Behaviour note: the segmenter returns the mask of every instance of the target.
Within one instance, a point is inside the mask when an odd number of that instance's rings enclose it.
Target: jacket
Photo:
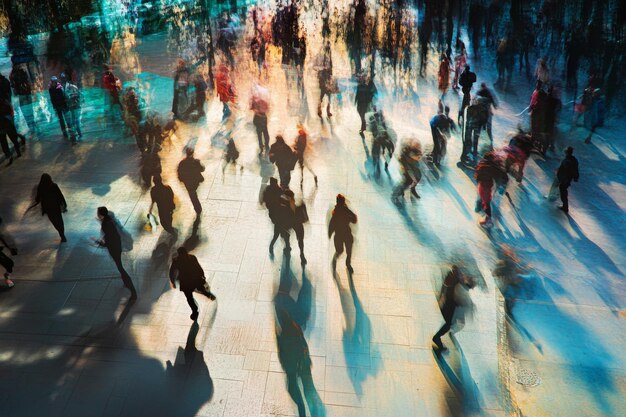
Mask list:
[[[50,100],[52,104],[55,109],[64,108],[68,105],[67,104],[64,90],[62,84],[58,83],[51,83],[48,90],[49,92]]]
[[[205,283],[204,272],[197,259],[194,255],[188,255],[183,257],[179,256],[174,258],[169,271],[169,278],[174,286],[177,279],[180,283],[179,287],[180,291],[185,292],[192,291]]]
[[[578,160],[572,155],[565,158],[561,163],[558,169],[557,173],[557,177],[561,185],[568,186],[570,185],[572,181],[578,181],[579,177]]]

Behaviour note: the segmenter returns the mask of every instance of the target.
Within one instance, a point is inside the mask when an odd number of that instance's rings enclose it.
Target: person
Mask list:
[[[338,258],[343,252],[345,247],[346,257],[346,267],[350,274],[354,272],[351,264],[352,250],[354,240],[350,226],[357,223],[357,215],[349,209],[346,203],[346,198],[341,194],[336,195],[336,204],[332,212],[328,227],[328,234],[329,240],[334,235],[334,239],[335,253],[332,259],[332,264],[333,272],[336,268],[336,263]]]
[[[284,209],[284,201],[282,201],[283,190],[280,187],[276,178],[270,177],[268,185],[263,192],[262,201],[268,210],[269,217],[274,226],[274,230],[273,237],[270,244],[269,249],[270,254],[273,254],[273,247],[279,236],[282,236],[285,243],[285,249],[290,248],[289,243],[289,225],[285,223],[288,219],[289,215]]]
[[[375,108],[373,113],[369,117],[370,122],[369,126],[373,137],[371,155],[376,177],[380,177],[380,159],[383,158],[384,162],[385,171],[388,171],[388,165],[395,150],[395,144],[390,133],[382,110]]]
[[[68,124],[71,130],[71,135],[73,142],[82,137],[82,134],[80,121],[81,109],[81,96],[78,87],[67,79],[66,75],[62,72],[61,77],[61,82],[63,86],[67,107],[66,116],[69,122]]]
[[[300,185],[303,190],[303,184],[304,168],[306,167],[311,174],[312,174],[314,178],[316,188],[318,184],[318,179],[315,173],[311,168],[309,164],[304,160],[304,154],[307,148],[308,136],[306,131],[302,125],[298,125],[298,135],[295,140],[294,149],[300,169],[301,173],[301,180]]]
[[[125,287],[129,289],[131,293],[130,299],[133,300],[137,299],[137,293],[131,278],[123,266],[121,258],[122,252],[122,241],[121,236],[114,219],[111,215],[106,207],[102,206],[97,208],[97,216],[101,223],[102,238],[96,241],[97,244],[102,247],[106,247],[120,274]]]
[[[114,74],[111,68],[108,66],[103,75],[102,80],[102,87],[106,90],[108,94],[105,94],[105,98],[108,103],[109,111],[111,117],[113,117],[113,108],[117,105],[120,109],[120,114],[123,110],[122,105],[120,98],[120,95],[122,88],[121,82]]]
[[[261,154],[265,151],[269,151],[269,145],[268,118],[267,114],[269,110],[269,103],[270,99],[269,95],[269,91],[258,83],[255,83],[252,92],[250,102],[250,109],[254,112],[253,123],[256,130],[259,148],[259,154]]]
[[[18,97],[20,108],[31,134],[34,134],[36,130],[36,126],[32,104],[33,100],[32,94],[33,88],[28,70],[26,64],[14,64],[9,79],[14,92]]]
[[[453,89],[457,90],[459,85],[459,80],[461,73],[465,67],[467,63],[467,54],[466,49],[464,44],[461,40],[457,38],[456,50],[456,54],[454,59],[455,65],[455,73],[453,81]]]
[[[596,88],[593,92],[590,106],[585,114],[584,123],[585,121],[585,127],[589,130],[589,134],[584,142],[587,144],[591,143],[592,136],[596,129],[604,125],[605,101],[600,88]]]
[[[232,112],[229,106],[229,103],[235,103],[236,93],[229,74],[229,68],[225,65],[220,65],[216,78],[216,92],[219,98],[223,105],[223,119],[228,118]]]
[[[493,146],[492,124],[493,114],[493,110],[498,108],[498,101],[494,93],[487,87],[486,83],[481,83],[481,88],[476,94],[477,97],[481,97],[484,99],[480,103],[487,107],[487,111],[488,115],[485,127],[488,136],[490,140],[491,145]]]
[[[60,189],[57,184],[53,182],[51,176],[46,173],[42,174],[36,190],[35,202],[28,209],[32,208],[37,205],[41,205],[42,216],[47,215],[50,221],[59,234],[62,243],[66,242],[65,231],[62,213],[67,212],[67,203]]]
[[[297,156],[287,144],[285,143],[282,135],[277,135],[274,143],[270,146],[269,157],[270,162],[275,163],[279,173],[280,183],[281,187],[285,189],[289,187],[291,176],[291,172],[293,169],[297,160]]]
[[[396,186],[392,194],[392,200],[397,204],[401,204],[402,200],[399,198],[404,196],[406,189],[409,188],[412,196],[419,199],[420,197],[416,190],[416,186],[420,182],[422,175],[419,166],[419,162],[422,156],[422,151],[420,142],[414,139],[409,139],[405,141],[398,159],[398,160],[403,177],[403,181]]]
[[[189,105],[188,93],[191,75],[186,63],[183,59],[178,59],[177,68],[174,76],[173,93],[172,112],[175,118],[180,118],[185,115]]]
[[[495,152],[492,151],[485,154],[476,166],[475,173],[475,179],[478,185],[478,198],[476,206],[478,211],[483,210],[486,216],[479,223],[485,227],[491,227],[493,224],[491,216],[492,216],[491,203],[494,184],[505,186],[508,181],[508,176],[501,164]]]
[[[449,116],[450,107],[445,106],[444,111],[439,110],[437,114],[431,119],[430,124],[433,141],[432,161],[438,168],[440,165],[441,159],[445,156],[447,148],[447,141],[450,136],[451,132],[456,130],[456,126],[453,120]]]
[[[464,127],[463,148],[461,158],[461,163],[475,163],[478,159],[478,147],[481,131],[486,128],[486,124],[489,116],[488,109],[486,103],[487,99],[478,95],[469,106],[465,109],[464,122],[465,126]]]
[[[205,116],[205,109],[204,109],[206,101],[206,91],[208,87],[204,77],[201,73],[197,73],[195,76],[193,81],[195,94],[195,99],[194,103],[190,105],[185,114],[185,118],[195,111],[197,111],[198,118],[201,118]]]
[[[161,176],[157,174],[153,176],[154,185],[150,191],[151,199],[151,204],[149,210],[149,214],[152,214],[153,206],[156,204],[158,211],[160,222],[163,227],[168,233],[175,234],[175,230],[172,225],[173,219],[173,213],[175,209],[174,195],[171,187],[163,183]]]
[[[291,227],[295,232],[300,252],[301,265],[306,265],[307,261],[304,254],[304,229],[303,225],[308,221],[308,216],[304,202],[300,205],[296,205],[293,191],[286,189],[283,195],[286,202],[286,206],[288,207]]]
[[[14,287],[14,283],[11,279],[11,275],[13,272],[14,265],[14,261],[7,255],[2,251],[6,247],[12,256],[16,256],[18,253],[15,243],[8,234],[0,229],[0,242],[4,246],[0,246],[0,264],[4,269],[5,271],[3,275],[4,279],[4,283],[0,285],[4,289],[9,289]],[[3,220],[0,216],[0,227],[2,226]]]
[[[441,93],[441,97],[443,98],[449,88],[450,68],[450,60],[447,54],[444,52],[441,57],[440,63],[438,71],[438,88]]]
[[[335,81],[333,77],[333,70],[332,57],[330,43],[327,42],[322,51],[321,55],[318,59],[317,71],[318,83],[320,90],[320,99],[317,113],[320,118],[322,117],[322,108],[324,97],[328,96],[328,103],[326,109],[327,117],[331,118],[332,114],[330,110],[331,102],[331,95],[336,92],[336,88]]]
[[[541,82],[544,86],[550,82],[550,73],[546,57],[538,58],[537,64],[535,69],[535,73],[536,81]]]
[[[377,90],[372,77],[362,76],[360,78],[355,97],[355,102],[359,116],[361,120],[360,134],[364,133],[366,129],[366,121],[365,114],[369,111],[373,101],[377,93]]]
[[[567,214],[569,210],[568,193],[568,189],[572,181],[578,182],[579,178],[579,172],[578,161],[573,155],[574,149],[570,146],[565,151],[565,157],[561,163],[557,171],[557,178],[559,182],[559,190],[562,203],[562,205],[558,208]]]
[[[476,81],[476,74],[470,70],[470,66],[466,65],[464,70],[459,78],[459,85],[461,86],[463,95],[462,105],[459,111],[459,121],[464,112],[465,108],[470,105],[471,95],[471,90],[473,85]]]
[[[505,166],[507,172],[511,172],[511,168],[516,164],[518,167],[517,172],[513,172],[514,177],[518,183],[521,183],[524,175],[524,169],[526,162],[530,156],[533,147],[532,138],[529,134],[523,132],[519,132],[511,138],[508,145],[502,148],[506,155]]]
[[[197,194],[197,190],[200,184],[204,179],[202,172],[204,172],[205,168],[198,159],[194,158],[194,149],[190,147],[185,148],[186,156],[179,164],[177,170],[179,180],[183,183],[188,192],[195,211],[198,214],[202,212],[202,207]]]
[[[70,123],[69,119],[67,116],[67,103],[65,93],[62,85],[56,76],[52,76],[49,85],[48,89],[51,103],[58,117],[61,129],[65,138],[69,137],[67,128]]]
[[[25,144],[25,139],[23,135],[18,134],[14,123],[14,111],[10,100],[10,96],[7,98],[6,96],[0,99],[0,145],[7,160],[9,165],[13,162],[13,155],[7,140],[7,135],[13,144],[13,147],[17,157],[21,157],[20,142],[17,138],[21,138],[22,144]]]
[[[458,292],[460,286],[470,289],[474,286],[471,283],[467,282],[462,273],[457,265],[453,265],[445,277],[439,302],[442,314],[445,322],[433,337],[432,340],[439,352],[447,350],[440,338],[451,330],[457,308],[463,304],[462,299]]]
[[[184,246],[177,249],[177,256],[174,257],[169,271],[169,277],[172,289],[176,289],[176,282],[178,279],[180,291],[183,292],[192,311],[190,316],[191,320],[196,321],[199,315],[198,308],[193,297],[193,292],[198,292],[211,300],[215,300],[216,296],[208,289],[204,272],[196,257],[188,252]]]

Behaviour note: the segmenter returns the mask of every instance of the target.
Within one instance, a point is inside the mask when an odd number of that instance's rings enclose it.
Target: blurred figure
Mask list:
[[[455,317],[455,313],[460,306],[471,303],[469,299],[465,300],[461,291],[461,287],[466,290],[473,288],[472,282],[466,282],[466,278],[463,275],[458,266],[454,265],[445,277],[439,301],[440,308],[444,319],[444,323],[437,333],[433,336],[432,340],[439,352],[447,350],[441,341],[441,337],[450,331],[454,322]],[[462,318],[457,318],[457,320]]]
[[[304,160],[304,155],[307,148],[308,137],[307,133],[302,125],[298,125],[298,135],[295,140],[294,148],[301,173],[301,180],[300,185],[303,190],[303,184],[304,170],[305,166],[311,174],[312,174],[314,178],[316,188],[318,184],[318,179],[315,173],[311,168],[309,164]]]
[[[492,218],[491,203],[494,185],[501,186],[501,193],[504,193],[504,188],[508,181],[508,176],[504,168],[494,152],[487,152],[476,166],[474,178],[477,182],[478,192],[479,198],[476,205],[477,211],[483,210],[486,216],[480,222],[481,226],[488,227],[493,226]]]
[[[217,299],[210,291],[207,284],[204,272],[196,257],[188,253],[186,248],[180,246],[177,250],[177,256],[174,257],[169,271],[169,277],[172,289],[176,289],[176,281],[179,281],[180,292],[183,292],[192,311],[189,319],[196,321],[199,315],[198,308],[193,297],[193,293],[197,292],[207,297],[211,300]]]
[[[453,89],[458,89],[459,83],[459,78],[467,63],[467,54],[466,50],[465,45],[460,39],[457,39],[456,50],[456,54],[454,60],[455,67],[454,71],[455,73],[453,81]]]
[[[476,81],[476,74],[470,70],[470,66],[466,64],[465,68],[459,78],[459,85],[461,86],[463,95],[462,103],[461,107],[459,111],[459,125],[460,123],[460,118],[463,116],[465,108],[470,105],[471,97],[471,90],[473,85]]]
[[[345,247],[346,255],[346,265],[347,269],[350,273],[354,273],[351,263],[352,249],[354,240],[350,226],[357,223],[357,216],[347,207],[345,197],[339,193],[336,198],[336,205],[333,210],[331,218],[328,227],[328,232],[329,240],[334,233],[334,239],[335,253],[332,259],[332,265],[333,271],[335,271],[338,257],[342,254]]]
[[[547,57],[543,57],[538,59],[537,64],[535,69],[535,73],[536,81],[540,81],[544,85],[548,84],[551,80],[550,71],[547,62]]]
[[[481,87],[476,94],[477,97],[481,97],[485,100],[481,100],[482,105],[486,106],[488,115],[485,127],[487,133],[491,144],[493,146],[492,122],[493,116],[493,110],[498,108],[498,101],[494,93],[487,87],[486,83],[481,83]]]
[[[422,151],[420,142],[415,139],[410,139],[405,141],[398,159],[398,160],[403,178],[403,182],[396,186],[392,194],[392,199],[397,206],[404,202],[404,194],[407,189],[409,189],[412,196],[419,199],[420,197],[416,190],[416,186],[420,182],[422,175],[419,165],[419,162],[422,157]]]
[[[27,67],[25,64],[14,64],[9,77],[11,85],[15,94],[18,96],[19,104],[22,113],[26,123],[31,133],[34,134],[36,130],[36,126],[33,108],[33,96],[32,98],[33,87]]]
[[[120,113],[121,115],[123,113],[122,104],[120,98],[120,94],[122,89],[122,85],[120,80],[114,74],[111,67],[107,67],[103,75],[102,80],[102,86],[104,90],[106,90],[107,94],[105,94],[105,100],[108,104],[109,114],[112,119],[114,116],[114,107],[119,105]]]
[[[80,118],[81,114],[81,96],[78,87],[67,79],[67,78],[64,72],[60,76],[65,96],[67,107],[67,111],[66,115],[69,122],[68,126],[70,129],[70,135],[73,141],[76,141],[77,139],[82,137]]]
[[[7,79],[0,74],[0,145],[7,160],[9,165],[13,162],[13,155],[7,140],[7,135],[13,144],[13,147],[17,157],[21,157],[20,142],[17,138],[21,138],[22,144],[25,144],[25,139],[23,135],[18,134],[14,122],[14,110],[11,101],[11,90]]]
[[[275,164],[279,173],[280,180],[280,184],[283,189],[288,189],[291,178],[291,172],[295,166],[297,160],[297,156],[287,144],[286,144],[282,135],[277,135],[275,142],[271,145],[269,153],[269,161]]]
[[[232,112],[230,108],[229,103],[235,103],[236,93],[229,74],[229,68],[225,65],[220,65],[218,72],[216,76],[216,91],[219,98],[223,105],[223,120],[229,117]]]
[[[202,212],[202,207],[197,194],[197,190],[200,184],[204,179],[202,172],[204,172],[205,168],[199,160],[194,157],[194,149],[189,147],[185,148],[186,156],[179,164],[177,170],[179,180],[183,183],[188,192],[195,211],[198,214]]]
[[[451,69],[450,59],[445,52],[441,57],[440,63],[438,71],[438,88],[441,93],[442,100],[449,88],[450,69]]]
[[[385,171],[388,171],[388,165],[395,150],[395,145],[389,132],[382,110],[374,108],[376,109],[370,117],[369,115],[370,124],[370,128],[373,138],[371,151],[374,170],[376,176],[380,176],[380,159],[383,158],[384,162]]]
[[[328,97],[328,101],[326,109],[327,115],[329,118],[333,115],[330,110],[331,102],[331,95],[337,92],[336,83],[333,77],[333,70],[332,57],[330,43],[327,42],[322,51],[321,55],[319,56],[316,68],[318,72],[318,83],[320,91],[320,99],[317,112],[319,117],[322,118],[322,109],[324,97]]]
[[[269,103],[270,101],[269,90],[258,83],[255,83],[253,87],[250,102],[250,109],[254,112],[253,123],[255,127],[259,146],[259,154],[261,154],[265,151],[269,151],[269,144],[268,119]]]
[[[95,242],[102,247],[106,247],[117,268],[121,275],[124,286],[130,290],[131,294],[130,300],[134,300],[137,299],[137,293],[130,276],[123,267],[121,258],[122,252],[122,242],[120,233],[114,220],[106,207],[102,206],[97,208],[97,216],[101,223],[102,237]]]
[[[175,209],[174,195],[171,187],[162,183],[162,179],[160,175],[156,175],[153,177],[154,185],[150,191],[151,203],[149,210],[149,214],[152,214],[153,206],[156,204],[161,225],[168,233],[175,234],[176,230],[172,227],[173,217],[173,213]]]
[[[65,231],[62,213],[67,212],[67,204],[61,191],[57,184],[53,182],[51,176],[45,172],[41,177],[36,190],[35,202],[29,207],[29,210],[37,205],[41,205],[42,216],[47,215],[50,221],[59,234],[62,243],[67,242],[64,232]]]
[[[578,161],[573,155],[573,149],[570,145],[565,151],[565,157],[561,163],[557,171],[557,178],[559,182],[559,188],[562,205],[558,208],[567,214],[569,210],[568,195],[568,189],[572,181],[578,182],[579,176]]]
[[[288,231],[289,227],[288,222],[289,214],[285,210],[285,206],[282,200],[283,191],[274,177],[270,177],[268,186],[265,189],[263,193],[262,200],[268,211],[269,216],[274,226],[274,230],[272,239],[269,248],[270,255],[273,255],[273,247],[279,236],[282,236],[285,244],[285,249],[290,248],[289,243],[289,236]]]
[[[195,111],[197,111],[198,118],[201,118],[205,116],[205,109],[204,109],[207,97],[206,93],[208,86],[203,75],[198,72],[195,76],[193,81],[195,94],[195,98],[194,102],[190,104],[184,116],[187,117]]]
[[[360,134],[363,134],[366,129],[366,123],[365,114],[370,111],[370,108],[377,93],[377,90],[372,77],[364,76],[360,77],[355,96],[355,102],[361,122]]]
[[[191,79],[191,74],[185,61],[180,58],[177,63],[177,68],[174,77],[174,86],[172,107],[172,111],[176,120],[184,116],[190,104],[188,96],[188,92]]]
[[[3,275],[4,281],[0,286],[3,289],[9,289],[13,287],[14,283],[10,277],[13,271],[14,265],[14,261],[7,255],[2,251],[6,247],[12,256],[14,256],[18,254],[17,248],[14,241],[5,231],[1,229],[3,222],[2,216],[0,218],[0,241],[3,246],[0,246],[0,264],[4,269],[5,271]]]
[[[295,232],[300,252],[301,265],[306,265],[307,261],[304,254],[304,223],[308,222],[308,214],[304,202],[298,206],[296,205],[293,191],[287,189],[284,193],[284,197],[286,201],[286,204],[289,210],[289,216],[291,219],[291,227]]]
[[[446,154],[447,150],[447,141],[450,137],[451,131],[456,131],[456,126],[453,120],[449,116],[450,107],[445,106],[444,111],[439,110],[437,114],[431,119],[430,124],[433,141],[433,150],[431,155],[433,163],[439,168],[441,160]]]
[[[48,90],[51,103],[57,115],[64,138],[68,138],[68,124],[71,130],[70,121],[67,112],[68,108],[65,93],[62,85],[56,76],[52,76],[50,81]]]

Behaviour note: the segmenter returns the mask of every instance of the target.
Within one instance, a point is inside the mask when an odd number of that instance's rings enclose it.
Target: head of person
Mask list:
[[[481,89],[487,89],[487,87],[486,83],[482,82],[480,86],[481,86]]]
[[[50,175],[46,173],[43,173],[40,178],[39,187],[45,187],[49,186],[53,183],[52,179]]]
[[[61,83],[66,83],[68,80],[66,75],[63,71],[59,76]]]
[[[450,107],[446,105],[444,108],[444,112],[446,116],[449,115],[450,109]]]
[[[280,135],[276,135],[275,139],[276,143],[284,143],[284,139],[282,135],[278,134]]]
[[[193,157],[194,153],[194,148],[190,147],[186,147],[185,150],[186,157],[191,158],[189,157]]]
[[[469,72],[470,70],[470,65],[467,65],[466,63],[464,70],[465,72]]]
[[[272,186],[278,186],[278,180],[274,177],[270,177],[269,180],[269,184]]]
[[[342,194],[338,194],[336,197],[336,205],[339,206],[344,206],[346,203],[345,195],[344,197]]]
[[[57,77],[56,76],[52,76],[50,80],[51,85],[55,85],[59,82]]]
[[[565,153],[566,157],[573,156],[573,151],[574,151],[573,147],[570,146],[566,148]]]
[[[161,176],[157,174],[153,176],[153,181],[155,185],[160,185],[162,184],[162,180]]]
[[[283,195],[287,197],[288,200],[293,200],[295,197],[295,195],[293,191],[289,189],[285,190]]]
[[[101,220],[109,216],[109,212],[107,208],[104,206],[102,206],[97,208],[97,217]]]
[[[177,253],[179,257],[184,257],[188,256],[188,252],[186,248],[182,246],[177,249]]]
[[[542,89],[543,83],[539,80],[537,80],[535,90],[539,91],[540,90]]]

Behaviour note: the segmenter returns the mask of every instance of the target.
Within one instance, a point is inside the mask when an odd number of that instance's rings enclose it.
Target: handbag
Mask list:
[[[559,195],[559,182],[558,178],[555,178],[548,193],[547,198],[550,201],[556,201]]]

